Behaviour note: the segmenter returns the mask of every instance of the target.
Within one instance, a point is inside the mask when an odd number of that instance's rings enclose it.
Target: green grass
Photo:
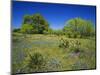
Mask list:
[[[14,73],[18,73],[23,72],[25,73],[30,72],[38,72],[55,71],[71,70],[88,69],[95,69],[96,67],[96,63],[95,59],[96,60],[95,56],[96,56],[95,54],[96,50],[95,43],[95,39],[89,39],[91,38],[86,39],[66,38],[66,37],[66,36],[47,35],[39,34],[30,34],[24,35],[16,33],[13,33],[12,44],[13,42],[12,51],[12,69]],[[80,51],[79,54],[77,54],[71,51],[70,48],[61,48],[59,47],[60,41],[58,41],[62,38],[65,38],[68,40],[77,40],[81,43],[80,47]],[[42,54],[45,59],[45,65],[42,65],[42,69],[32,68],[31,70],[27,65],[29,64],[29,60],[30,60],[29,54],[34,55],[34,53],[37,53],[35,52]],[[32,66],[34,66],[33,64]]]

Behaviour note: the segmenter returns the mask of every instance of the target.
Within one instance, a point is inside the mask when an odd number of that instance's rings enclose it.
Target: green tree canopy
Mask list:
[[[26,15],[24,16],[24,20],[22,25],[22,31],[23,31],[23,27],[26,27],[26,24],[27,24],[27,27],[29,27],[29,28],[24,28],[24,29],[26,29],[25,31],[28,29],[29,32],[30,26],[31,26],[31,28],[34,28],[31,30],[30,31],[32,31],[32,33],[39,33],[39,34],[42,34],[44,31],[48,31],[49,28],[49,25],[48,23],[41,14],[34,14],[35,15],[29,16],[29,15]],[[24,26],[25,25],[25,26]]]
[[[21,30],[22,33],[28,33],[28,34],[32,33],[34,28],[33,25],[25,24],[23,24]]]
[[[77,35],[84,36],[89,36],[93,35],[95,30],[91,21],[89,21],[79,18],[76,18],[72,19],[68,21],[67,22],[67,23],[64,27],[63,29],[65,33],[65,34],[72,35],[75,37],[77,37]]]

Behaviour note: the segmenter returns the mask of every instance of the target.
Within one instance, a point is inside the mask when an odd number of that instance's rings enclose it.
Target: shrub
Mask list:
[[[39,53],[35,53],[31,56],[30,57],[30,63],[34,65],[42,65],[43,63],[43,56]]]
[[[12,30],[14,31],[12,32],[20,32],[20,28],[16,28]]]
[[[61,38],[60,41],[59,47],[64,48],[68,48],[69,46],[69,41],[66,39]]]
[[[35,53],[31,55],[32,54],[29,54],[29,58],[27,66],[28,66],[29,70],[33,72],[33,71],[36,72],[40,72],[45,68],[45,64],[46,62],[42,54],[38,52],[35,52]]]
[[[81,43],[77,40],[70,40],[62,38],[61,37],[59,47],[62,48],[69,48],[70,51],[71,49],[71,51],[76,53],[80,52],[81,49],[80,48]]]
[[[77,40],[72,40],[70,43],[70,49],[72,52],[79,53],[81,49],[80,48],[81,43]]]
[[[75,53],[79,53],[80,52],[80,48],[78,47],[74,47],[70,48],[71,51]]]

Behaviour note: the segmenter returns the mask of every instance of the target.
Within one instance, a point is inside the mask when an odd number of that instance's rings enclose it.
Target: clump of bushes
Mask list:
[[[73,32],[75,33],[71,32],[66,32],[65,35],[66,37],[71,38],[81,38],[81,35],[80,34],[76,32],[77,33]]]
[[[80,52],[80,48],[81,42],[80,44],[79,40],[70,40],[62,38],[61,37],[59,47],[62,48],[67,48],[73,52],[77,53]]]
[[[69,46],[69,41],[67,39],[61,38],[60,41],[59,47],[62,48],[68,48]]]

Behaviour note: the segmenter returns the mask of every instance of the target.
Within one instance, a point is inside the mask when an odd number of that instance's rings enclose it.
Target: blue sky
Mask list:
[[[49,3],[45,3],[31,2],[25,2],[17,1],[13,1],[12,6],[12,27],[15,28],[20,28],[22,24],[24,15],[32,15],[36,13],[40,13],[48,22],[49,23],[51,28],[55,29],[59,29],[63,28],[67,20],[68,21],[70,19],[78,17],[83,18],[83,19],[92,21],[95,26],[96,22],[96,7],[94,6],[88,6],[78,5],[62,4],[56,4],[52,3],[54,4]]]

